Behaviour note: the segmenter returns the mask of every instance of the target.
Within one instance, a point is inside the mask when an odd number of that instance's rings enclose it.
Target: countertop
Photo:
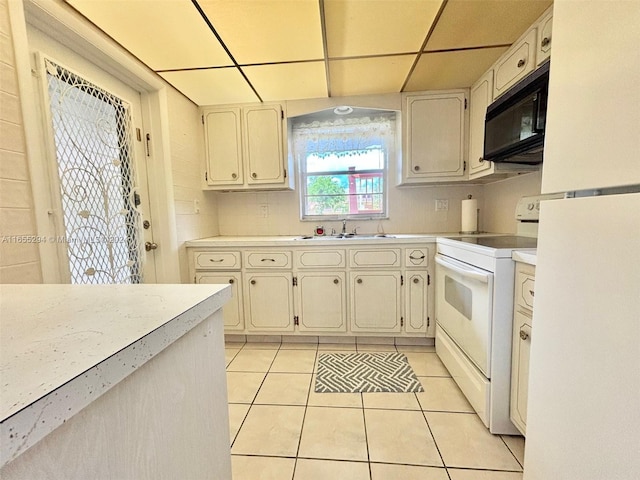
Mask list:
[[[531,251],[516,251],[512,252],[512,259],[517,262],[520,262],[535,266],[537,259],[537,250]]]
[[[221,307],[231,298],[230,287],[221,285],[1,285],[0,290],[0,376],[2,388],[0,402],[1,466],[14,458],[112,387]]]
[[[360,234],[350,238],[337,238],[332,236],[314,237],[305,239],[304,236],[223,236],[211,237],[193,240],[185,242],[187,247],[254,247],[293,246],[328,245],[334,246],[338,245],[346,247],[353,245],[403,244],[420,243],[435,243],[437,237],[450,237],[463,236],[456,232],[451,233],[405,234],[396,234],[390,233],[382,237],[371,234]]]

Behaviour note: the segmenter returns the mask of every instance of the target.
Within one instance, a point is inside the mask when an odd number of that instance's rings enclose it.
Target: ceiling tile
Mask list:
[[[218,69],[198,70],[160,73],[161,76],[191,100],[198,105],[209,105],[235,103],[254,102],[258,100],[256,96],[240,73],[236,68],[222,68]]]
[[[307,62],[303,63],[252,66],[242,68],[245,73],[264,101],[290,100],[297,99],[327,97],[326,75],[324,62]]]
[[[552,0],[449,0],[427,44],[426,49],[431,51],[436,50],[506,44],[512,43],[552,4]]]
[[[325,0],[325,8],[328,55],[333,58],[338,57],[403,53],[419,51],[443,0],[379,0],[373,1],[351,0]]]
[[[127,1],[91,0],[66,0],[75,8],[110,36],[151,68],[157,70],[234,65],[231,60],[190,1],[168,1],[146,0]]]
[[[417,91],[434,89],[465,88],[470,87],[509,47],[492,48],[438,53],[424,53],[421,57],[404,91]]]
[[[331,96],[341,96],[398,92],[402,86],[414,60],[416,55],[402,55],[400,56],[393,56],[357,59],[343,60],[333,60],[329,62],[331,89]]]
[[[245,64],[324,59],[319,6],[317,0],[199,0],[199,4],[239,64]]]

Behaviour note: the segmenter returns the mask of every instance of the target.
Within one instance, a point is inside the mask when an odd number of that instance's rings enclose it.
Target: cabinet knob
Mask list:
[[[234,279],[229,279],[228,283],[230,284],[234,284]]]
[[[533,296],[534,298],[534,292],[533,290],[529,290],[529,292],[532,298]]]
[[[526,60],[524,59],[520,59],[517,64],[518,69],[519,68],[521,68],[526,64]]]
[[[541,46],[544,47],[548,46],[551,42],[551,38],[549,37],[544,37],[541,42]]]
[[[256,284],[256,280],[252,280],[250,281],[251,285],[255,285]]]
[[[257,174],[255,172],[251,174],[252,178],[255,178],[253,179],[257,178]]]
[[[414,171],[419,171],[420,169],[421,168],[417,165],[415,166],[414,167]]]
[[[339,282],[339,281],[337,278],[333,280],[334,285],[335,284],[338,284]]]
[[[232,173],[231,177],[233,178],[231,179],[236,179],[238,175],[236,173]]]
[[[363,282],[361,278],[358,278],[357,281],[358,284],[362,284]]]
[[[524,330],[520,330],[519,335],[522,340],[527,340],[529,338],[529,334],[527,334]]]
[[[483,157],[479,157],[478,161],[480,164],[484,163],[485,159]]]
[[[158,248],[158,244],[154,242],[150,242],[149,241],[145,242],[145,249],[147,252],[150,251],[155,250]]]
[[[417,277],[413,279],[413,283],[415,284],[419,283],[419,279]]]

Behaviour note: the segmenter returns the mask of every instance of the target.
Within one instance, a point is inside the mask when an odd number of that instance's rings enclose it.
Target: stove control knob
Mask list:
[[[530,211],[532,211],[535,207],[534,203],[528,203],[527,208]]]

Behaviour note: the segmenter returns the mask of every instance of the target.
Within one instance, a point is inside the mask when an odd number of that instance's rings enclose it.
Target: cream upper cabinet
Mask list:
[[[537,54],[536,56],[538,66],[545,60],[550,57],[552,38],[552,26],[553,14],[551,8],[544,17],[539,21],[537,29]]]
[[[205,155],[206,159],[205,188],[214,190],[289,189],[293,188],[293,181],[290,175],[290,162],[286,153],[283,123],[285,118],[284,109],[281,104],[260,104],[254,105],[207,108],[203,108],[202,115],[205,132]]]
[[[528,33],[517,42],[511,48],[495,65],[494,98],[496,98],[504,93],[512,86],[536,68],[537,28],[531,28]]]
[[[494,70],[488,70],[471,88],[470,94],[469,149],[469,175],[471,179],[475,178],[479,174],[488,170],[492,167],[492,162],[483,160],[484,148],[484,143],[485,121],[487,107],[491,104],[493,98]]]
[[[466,162],[465,153],[466,96],[467,90],[456,90],[456,91],[410,94],[403,94],[404,138],[405,144],[401,184],[420,184],[447,181],[460,181],[465,179]]]

